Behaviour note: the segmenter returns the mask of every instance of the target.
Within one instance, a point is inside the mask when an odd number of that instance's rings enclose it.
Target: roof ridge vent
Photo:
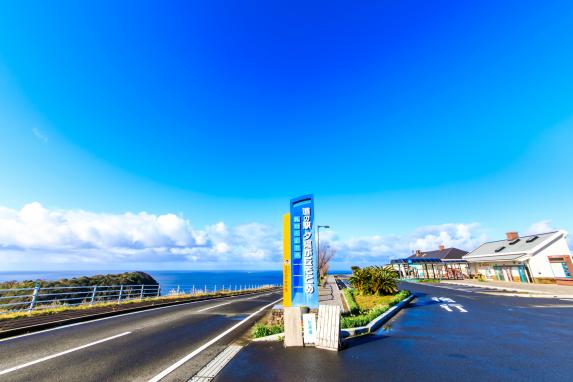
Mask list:
[[[498,252],[500,252],[506,248],[505,246],[501,246],[499,247],[495,250],[496,254]]]
[[[521,240],[518,238],[516,239],[515,239],[508,244],[513,245],[519,242]]]

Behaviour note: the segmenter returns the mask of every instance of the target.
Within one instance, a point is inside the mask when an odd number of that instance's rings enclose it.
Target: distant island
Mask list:
[[[64,278],[57,280],[34,280],[14,281],[0,282],[0,289],[25,288],[32,288],[38,285],[42,288],[53,287],[85,286],[106,285],[106,286],[113,285],[158,285],[158,283],[150,274],[140,271],[134,272],[127,272],[119,274],[112,274],[76,277],[70,279]]]

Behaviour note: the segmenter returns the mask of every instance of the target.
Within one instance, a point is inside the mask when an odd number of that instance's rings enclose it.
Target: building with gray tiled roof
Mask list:
[[[518,282],[553,283],[573,285],[573,260],[567,244],[567,232],[562,230],[525,236],[521,236],[516,232],[508,232],[504,240],[493,241],[485,243],[463,257],[470,265],[473,273],[478,274],[487,279]]]
[[[460,249],[451,247],[452,248],[445,248],[445,246],[441,245],[438,250],[428,251],[417,251],[412,255],[408,257],[412,259],[417,258],[429,258],[445,260],[461,260],[464,255],[468,254],[468,252]]]

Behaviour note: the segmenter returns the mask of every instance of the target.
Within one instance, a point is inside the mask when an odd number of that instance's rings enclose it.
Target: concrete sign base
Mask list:
[[[302,319],[302,312],[300,307],[284,307],[284,327],[285,331],[284,346],[286,347],[303,346]]]
[[[316,342],[316,347],[324,349],[338,351],[340,347],[340,320],[341,310],[339,306],[335,305],[320,305],[319,308],[317,329]]]

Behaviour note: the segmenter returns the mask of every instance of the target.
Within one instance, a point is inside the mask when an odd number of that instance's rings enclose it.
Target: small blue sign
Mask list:
[[[317,260],[317,254],[315,250],[314,227],[314,204],[313,195],[304,195],[290,200],[291,232],[291,261],[292,293],[292,306],[306,306],[312,308],[318,308],[318,283]]]

